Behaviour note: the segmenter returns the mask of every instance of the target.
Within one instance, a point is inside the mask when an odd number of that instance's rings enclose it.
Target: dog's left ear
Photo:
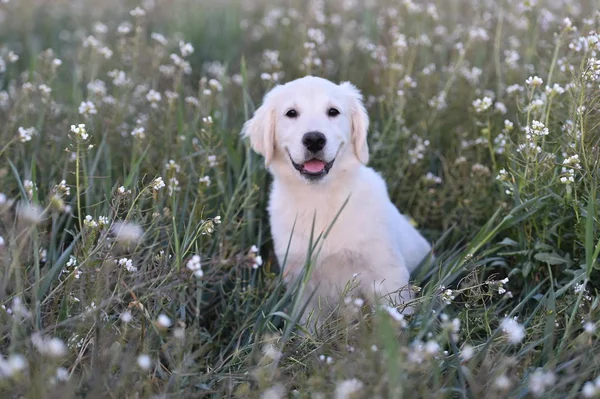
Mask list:
[[[252,118],[244,123],[241,133],[241,137],[249,137],[251,146],[254,151],[264,156],[265,160],[265,166],[269,166],[272,160],[274,154],[275,140],[275,112],[273,108],[273,95],[277,86],[264,96],[262,105],[256,110]]]
[[[352,127],[351,139],[353,143],[355,153],[360,162],[364,164],[367,164],[369,160],[369,151],[367,141],[367,133],[369,125],[369,118],[365,107],[363,103],[363,97],[360,91],[350,82],[342,82],[340,85],[346,92],[350,99],[350,103]]]

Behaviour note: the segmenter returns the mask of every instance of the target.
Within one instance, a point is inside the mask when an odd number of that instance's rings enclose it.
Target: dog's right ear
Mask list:
[[[275,145],[275,114],[273,98],[273,94],[277,88],[274,88],[265,95],[262,105],[256,110],[252,118],[244,123],[241,133],[242,137],[249,137],[251,146],[254,151],[264,156],[265,160],[265,166],[269,166],[273,157]]]

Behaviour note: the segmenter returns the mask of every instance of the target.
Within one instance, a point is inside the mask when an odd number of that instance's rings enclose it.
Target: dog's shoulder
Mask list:
[[[381,173],[370,167],[366,166],[362,166],[359,170],[357,176],[356,182],[363,188],[363,190],[373,195],[382,196],[387,199],[388,195],[387,185]]]

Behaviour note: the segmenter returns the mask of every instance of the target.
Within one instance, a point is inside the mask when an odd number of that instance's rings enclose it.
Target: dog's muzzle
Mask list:
[[[329,163],[317,158],[313,158],[301,164],[295,162],[291,156],[288,150],[288,155],[293,166],[300,174],[308,179],[313,180],[318,180],[328,174],[334,163],[335,159],[334,157]]]

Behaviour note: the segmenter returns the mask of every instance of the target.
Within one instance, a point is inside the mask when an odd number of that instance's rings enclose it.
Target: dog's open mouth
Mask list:
[[[318,179],[326,175],[332,167],[335,160],[335,158],[329,162],[326,162],[317,158],[310,159],[301,164],[295,163],[290,154],[290,159],[295,169],[299,171],[302,175],[310,179]]]

